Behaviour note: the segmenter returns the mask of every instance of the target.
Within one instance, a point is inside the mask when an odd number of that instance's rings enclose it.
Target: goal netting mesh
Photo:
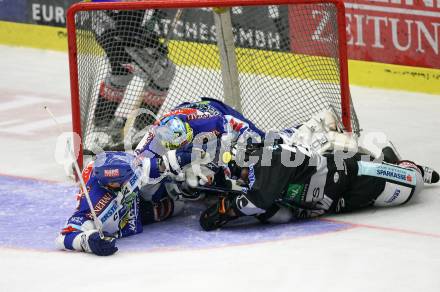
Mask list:
[[[78,88],[77,96],[72,96],[78,103],[80,131],[85,149],[92,149],[105,133],[109,133],[110,140],[135,109],[147,109],[136,116],[131,125],[136,132],[155,122],[155,115],[160,116],[181,103],[207,97],[228,101],[223,81],[225,72],[221,65],[226,61],[221,55],[218,39],[223,37],[215,21],[216,14],[228,13],[232,23],[234,62],[237,74],[238,90],[233,98],[238,98],[242,113],[263,130],[280,129],[305,122],[313,115],[325,109],[333,108],[341,120],[344,109],[343,96],[349,99],[348,85],[340,73],[347,67],[341,60],[341,35],[345,28],[339,27],[338,17],[342,13],[334,1],[293,1],[289,4],[246,6],[246,1],[234,1],[241,4],[225,9],[214,9],[210,7],[186,8],[148,8],[148,1],[142,6],[117,6],[113,3],[106,3],[89,10],[80,10],[75,13],[73,27],[76,45]],[[355,111],[349,100],[351,115],[344,125],[357,132],[359,128]],[[115,117],[119,117],[119,124],[114,123]],[[111,148],[111,143],[104,147]],[[347,91],[343,92],[344,85]]]

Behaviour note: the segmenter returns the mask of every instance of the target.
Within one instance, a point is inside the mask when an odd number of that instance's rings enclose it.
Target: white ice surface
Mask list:
[[[0,292],[21,291],[92,291],[96,289],[102,291],[301,291],[440,291],[440,188],[432,185],[409,205],[392,209],[372,209],[348,215],[338,215],[330,218],[357,224],[355,228],[343,231],[281,241],[230,247],[185,251],[169,251],[146,253],[121,252],[109,259],[79,253],[27,251],[0,248]],[[57,131],[41,106],[48,105],[59,119],[64,130],[70,130],[70,100],[67,59],[66,54],[30,49],[0,46],[0,173],[62,181],[67,181],[62,167],[54,161],[54,150]],[[351,91],[364,134],[371,131],[383,131],[391,138],[404,157],[440,169],[440,96],[363,88],[352,86]]]

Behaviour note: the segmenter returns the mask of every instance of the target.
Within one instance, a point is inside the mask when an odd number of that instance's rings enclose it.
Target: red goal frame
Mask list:
[[[350,97],[348,71],[346,31],[345,8],[342,0],[176,0],[172,1],[166,0],[148,0],[150,1],[124,2],[82,2],[73,4],[68,10],[66,19],[67,23],[68,45],[70,77],[72,117],[73,132],[80,136],[80,141],[75,141],[74,146],[74,153],[78,153],[77,161],[82,170],[83,164],[83,140],[81,128],[79,87],[78,80],[78,65],[76,36],[75,17],[76,13],[80,11],[97,10],[127,10],[142,9],[165,8],[188,8],[215,7],[249,6],[266,5],[310,4],[327,3],[333,3],[337,8],[338,12],[337,16],[338,32],[340,75],[342,122],[346,130],[352,132],[351,118]]]

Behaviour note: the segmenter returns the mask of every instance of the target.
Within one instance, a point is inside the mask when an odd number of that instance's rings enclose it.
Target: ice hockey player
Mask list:
[[[156,114],[165,100],[171,83],[175,73],[175,66],[168,57],[168,48],[160,40],[159,35],[155,32],[154,27],[163,16],[163,12],[157,10],[135,10],[121,11],[107,10],[94,12],[93,20],[93,28],[96,40],[104,50],[110,65],[108,73],[100,85],[99,94],[94,113],[94,124],[97,130],[104,128],[111,129],[112,147],[122,144],[121,132],[126,122],[128,112],[117,117],[115,114],[123,99],[133,98],[126,94],[127,87],[136,75],[142,79],[144,87],[141,94],[142,102],[140,106]],[[134,123],[134,128],[138,131],[155,121],[151,114],[143,113],[138,115]],[[125,104],[133,104],[136,102],[132,101]],[[121,111],[129,111],[128,108]],[[107,134],[110,130],[104,130]]]
[[[207,141],[216,143],[221,138],[226,148],[238,140],[259,142],[264,137],[265,133],[259,129],[249,120],[229,106],[218,100],[202,96],[201,101],[191,103],[186,102],[176,107],[168,113],[164,114],[154,127],[150,128],[136,148],[135,152],[139,155],[150,157],[156,155],[161,155],[169,150],[177,149],[188,144],[202,145]]]
[[[262,222],[288,222],[294,219],[310,218],[329,213],[349,212],[370,206],[390,207],[405,204],[420,192],[423,187],[424,183],[437,183],[439,179],[439,174],[431,168],[418,165],[408,160],[401,160],[392,147],[385,147],[382,151],[386,154],[383,162],[379,162],[370,156],[359,153],[353,153],[349,155],[345,152],[334,151],[330,153],[319,154],[303,145],[292,145],[282,144],[258,149],[248,155],[259,161],[244,169],[247,179],[247,185],[239,192],[234,192],[222,197],[213,205],[203,212],[200,218],[200,223],[203,229],[208,231],[219,228],[230,221],[243,216],[255,216]]]
[[[56,240],[57,246],[62,249],[88,252],[103,256],[110,255],[117,251],[115,239],[141,233],[144,225],[165,220],[170,217],[179,213],[183,208],[183,202],[175,200],[167,195],[166,184],[170,174],[176,174],[183,167],[191,162],[192,149],[183,149],[173,152],[179,159],[178,169],[174,169],[168,162],[167,157],[147,159],[141,162],[135,159],[133,155],[123,152],[103,152],[83,170],[82,176],[87,186],[93,208],[102,225],[105,237],[101,238],[93,219],[84,191],[80,190],[77,196],[78,203],[76,211],[67,221],[65,226]]]

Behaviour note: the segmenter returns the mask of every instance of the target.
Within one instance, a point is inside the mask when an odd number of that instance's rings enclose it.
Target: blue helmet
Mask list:
[[[171,149],[176,149],[191,142],[193,138],[193,131],[190,125],[186,122],[176,116],[170,116],[163,119],[157,129],[157,133],[161,142],[166,148]]]
[[[123,152],[102,152],[97,155],[94,165],[93,173],[101,185],[107,185],[111,183],[118,183],[121,185],[133,176],[134,172],[133,168],[133,164],[135,157],[131,154]]]

